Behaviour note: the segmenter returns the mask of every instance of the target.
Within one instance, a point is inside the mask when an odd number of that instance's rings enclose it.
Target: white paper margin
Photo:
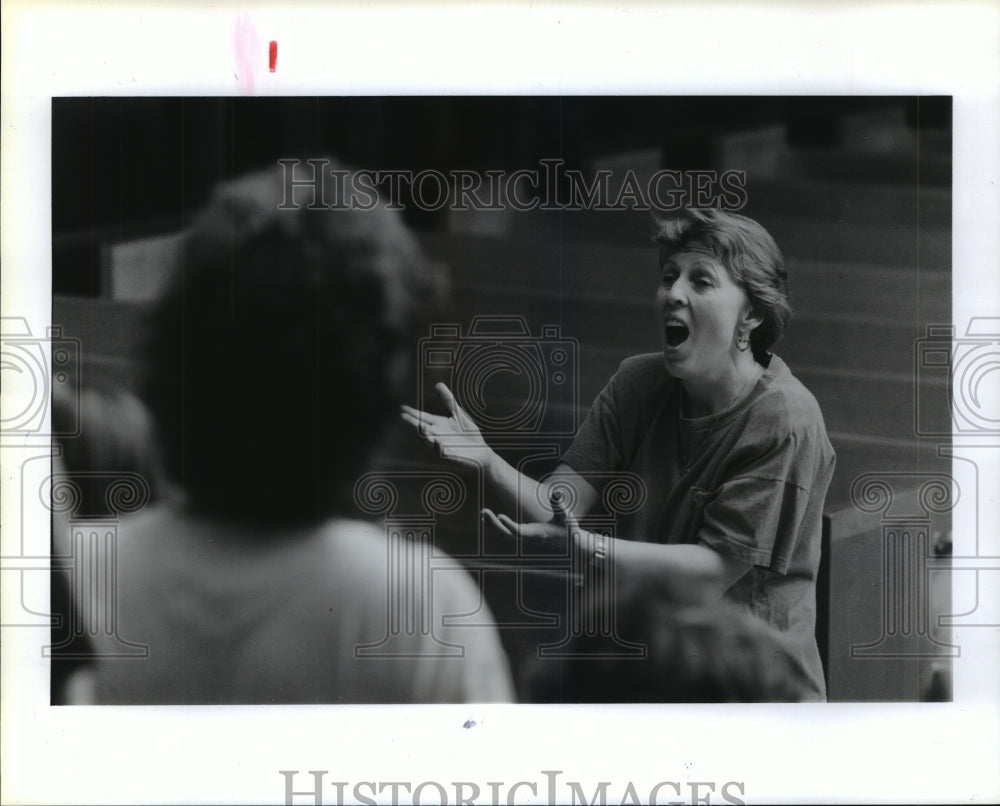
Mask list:
[[[326,7],[311,5],[80,4],[12,3],[3,7],[2,186],[2,303],[4,316],[25,316],[36,334],[48,324],[50,300],[50,98],[61,95],[239,95],[247,92],[252,77],[234,75],[233,29],[240,13],[250,19],[261,37],[262,65],[251,81],[256,94],[942,94],[954,96],[954,322],[1000,314],[1000,11],[991,3],[738,4],[660,5],[640,3],[605,9],[596,4],[416,5],[381,3]],[[658,781],[742,781],[745,802],[995,802],[999,800],[998,628],[958,630],[963,656],[955,665],[955,703],[946,705],[879,705],[580,708],[473,706],[439,707],[51,708],[37,630],[2,628],[2,803],[284,803],[283,770],[327,771],[326,781],[505,782],[502,798],[517,780],[536,784],[519,788],[519,802],[545,802],[545,770],[562,770],[561,780],[578,780],[589,797],[598,781],[611,781],[619,797],[630,781],[642,799]],[[980,470],[985,481],[981,541],[997,556],[997,457]],[[15,470],[29,453],[3,449],[3,518],[6,527],[18,498]],[[279,41],[278,69],[271,75],[266,69],[267,41]],[[34,511],[26,528],[47,528],[47,513]],[[19,536],[3,529],[4,556]],[[323,802],[336,803],[332,787]]]

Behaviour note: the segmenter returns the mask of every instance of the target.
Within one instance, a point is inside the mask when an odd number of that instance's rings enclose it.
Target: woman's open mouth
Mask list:
[[[689,335],[689,329],[685,324],[677,320],[668,320],[665,326],[665,340],[668,347],[677,347],[687,339]]]

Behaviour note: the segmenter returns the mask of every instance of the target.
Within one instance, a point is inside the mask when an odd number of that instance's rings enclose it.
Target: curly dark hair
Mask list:
[[[345,498],[404,395],[411,374],[417,334],[446,291],[443,268],[428,260],[398,214],[379,203],[369,209],[292,207],[286,201],[286,174],[276,166],[220,184],[183,238],[172,280],[151,313],[143,394],[159,428],[167,472],[176,480],[195,509],[228,519],[288,523],[321,520],[346,509]],[[348,170],[332,160],[324,160],[328,168]]]
[[[759,223],[745,216],[712,209],[701,210],[693,209],[678,217],[658,221],[654,242],[660,245],[660,265],[674,255],[694,247],[707,250],[726,268],[735,282],[743,288],[754,310],[764,321],[750,333],[751,348],[757,360],[766,363],[767,352],[783,335],[791,316],[786,268],[782,253],[771,236]]]

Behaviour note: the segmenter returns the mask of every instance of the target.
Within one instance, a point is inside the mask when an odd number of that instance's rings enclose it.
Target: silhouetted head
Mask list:
[[[178,482],[194,508],[228,519],[287,523],[320,520],[337,512],[403,397],[411,371],[417,334],[445,288],[442,269],[429,261],[397,214],[379,203],[369,209],[292,207],[287,201],[286,174],[277,166],[221,184],[185,236],[171,284],[154,308],[146,354],[149,374],[143,390],[161,434],[168,473]],[[343,168],[329,161],[328,170]]]

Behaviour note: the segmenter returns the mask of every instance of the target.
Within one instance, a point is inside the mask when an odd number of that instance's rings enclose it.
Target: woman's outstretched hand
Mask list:
[[[485,522],[503,534],[520,540],[522,544],[547,545],[554,547],[565,547],[568,541],[580,543],[582,531],[573,513],[566,509],[563,496],[555,491],[549,498],[553,514],[549,522],[539,523],[518,523],[505,514],[498,514],[489,509],[482,509],[482,515]]]
[[[402,419],[416,428],[426,442],[432,446],[436,446],[440,455],[450,460],[476,467],[483,467],[490,459],[493,452],[483,438],[478,427],[465,410],[459,405],[448,387],[442,383],[437,383],[435,387],[448,413],[446,416],[430,414],[406,405],[402,406]]]

